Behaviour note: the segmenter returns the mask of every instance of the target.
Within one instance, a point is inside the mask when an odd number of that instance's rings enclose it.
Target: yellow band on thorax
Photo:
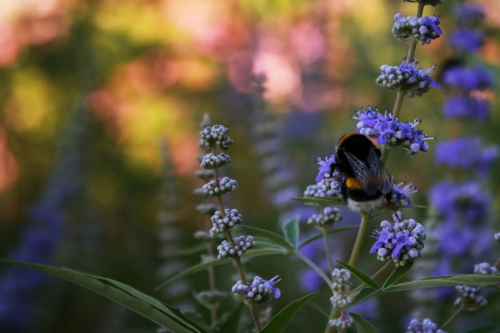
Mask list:
[[[352,177],[348,177],[350,178],[347,178],[346,183],[347,187],[350,188],[358,189],[362,189],[361,185],[359,183],[356,178]]]

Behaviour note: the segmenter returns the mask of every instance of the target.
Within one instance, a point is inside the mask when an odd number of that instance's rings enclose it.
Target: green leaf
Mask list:
[[[500,331],[500,325],[491,325],[489,326],[482,327],[480,328],[476,328],[469,331],[466,333],[499,333]]]
[[[180,273],[169,278],[161,284],[154,289],[158,290],[170,283],[179,279],[201,271],[203,271],[210,267],[214,267],[230,263],[234,260],[231,258],[228,258],[220,260],[218,259],[211,260],[191,267]],[[252,249],[245,253],[242,258],[248,258],[264,256],[268,255],[287,254],[284,250],[277,248],[267,248],[263,249]]]
[[[419,289],[433,288],[440,287],[460,285],[477,286],[493,286],[500,283],[500,274],[491,274],[487,275],[475,274],[469,274],[465,275],[443,276],[425,278],[417,280],[394,285],[391,286],[381,291],[383,293],[405,291]]]
[[[385,282],[382,288],[383,289],[387,288],[394,284],[398,281],[410,270],[414,263],[415,262],[411,262],[404,265],[405,266],[400,266],[393,271],[393,272],[388,278]]]
[[[269,245],[276,245],[288,250],[293,250],[293,249],[287,241],[281,236],[280,235],[270,231],[258,228],[243,225],[240,227],[244,230],[248,231],[251,235],[257,239],[261,237],[269,240]]]
[[[309,302],[305,304],[309,307],[310,307],[327,319],[329,320],[329,318],[330,314],[322,307],[319,305],[313,302]]]
[[[357,294],[349,305],[351,307],[368,299],[374,296],[380,292],[380,289],[378,290],[371,287],[365,287]]]
[[[175,332],[184,333],[189,333],[194,332],[205,333],[207,332],[194,326],[189,322],[178,316],[160,302],[142,293],[131,287],[110,279],[95,276],[67,269],[6,260],[0,258],[0,261],[17,265],[43,272],[48,274],[68,281],[93,291],[106,297],[120,304],[141,315],[162,327]]]
[[[337,260],[336,262],[347,269],[348,270],[357,277],[363,282],[367,285],[375,289],[380,289],[380,288],[375,281],[371,279],[368,275],[363,272],[355,267],[341,261]]]
[[[270,320],[270,321],[259,333],[279,333],[283,332],[290,322],[310,299],[317,295],[319,293],[312,293],[293,302],[286,306],[286,307]]]
[[[297,216],[292,219],[284,224],[282,228],[285,236],[286,241],[291,245],[293,249],[297,249],[298,242],[299,236],[299,217]]]
[[[366,320],[361,316],[355,313],[349,313],[349,315],[353,318],[357,328],[358,333],[378,333],[377,329],[369,322]]]
[[[206,250],[206,245],[205,243],[201,243],[192,247],[180,250],[179,252],[171,256],[171,257],[180,256],[187,256],[195,254],[203,251]]]
[[[226,321],[220,326],[220,332],[237,332],[243,308],[244,308],[244,304],[243,302],[239,302],[238,304],[230,314]]]
[[[339,198],[330,197],[326,198],[311,198],[299,197],[295,197],[290,199],[302,202],[306,204],[316,205],[320,206],[333,205],[340,205],[345,206],[345,202],[344,204]]]
[[[300,245],[299,244],[298,249],[300,249],[305,246],[323,237],[323,234],[321,233],[317,235],[307,239]],[[345,227],[333,229],[329,231],[328,230],[328,234],[332,234],[344,231],[351,230],[359,229],[359,226],[354,226],[352,227]]]

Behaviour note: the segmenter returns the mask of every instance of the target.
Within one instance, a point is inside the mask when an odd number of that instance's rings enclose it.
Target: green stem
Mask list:
[[[332,282],[324,272],[313,262],[306,257],[301,254],[302,253],[296,252],[297,257],[303,261],[319,274],[322,279],[327,283],[330,288],[332,287]]]
[[[364,237],[368,226],[371,214],[371,210],[370,212],[365,212],[361,213],[361,224],[357,236],[351,255],[349,262],[350,265],[354,266],[360,253],[363,242],[365,237]],[[338,317],[340,313],[339,309],[333,307],[330,315],[329,320],[332,320]],[[333,328],[331,328],[328,321],[325,333],[329,333],[333,332]]]
[[[369,223],[371,212],[372,211],[368,212],[362,212],[361,215],[362,219],[361,220],[361,224],[358,233],[349,261],[349,265],[354,266],[360,253],[363,242],[365,238],[365,234]]]
[[[330,274],[332,274],[334,269],[333,263],[332,260],[330,253],[330,250],[328,238],[328,233],[326,229],[327,228],[322,228],[323,237],[324,241],[325,249],[329,266],[330,270]]]
[[[393,110],[393,114],[394,118],[398,118],[404,98],[407,92],[406,90],[401,90],[397,92],[395,104]],[[406,60],[406,64],[411,63],[414,59],[415,54],[418,40],[414,38],[412,38]],[[387,143],[383,145],[381,159],[384,164],[386,163],[389,153],[389,147]],[[423,14],[425,4],[418,2],[417,17],[421,18]]]

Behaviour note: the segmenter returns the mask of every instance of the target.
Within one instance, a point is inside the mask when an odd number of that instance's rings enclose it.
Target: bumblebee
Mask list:
[[[337,149],[334,159],[334,163],[330,164],[330,177],[335,172],[346,179],[342,184],[341,193],[349,208],[358,212],[366,212],[380,207],[385,199],[390,205],[390,197],[392,193],[393,183],[391,176],[380,159],[381,155],[381,151],[373,143],[369,138],[362,134],[356,133],[350,133],[341,137]]]

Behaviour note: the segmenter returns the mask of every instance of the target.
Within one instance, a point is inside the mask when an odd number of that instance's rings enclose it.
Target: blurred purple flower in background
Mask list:
[[[475,53],[483,46],[484,40],[484,35],[482,32],[465,29],[460,29],[450,35],[449,40],[451,47],[456,51],[460,53]]]
[[[484,120],[489,117],[490,113],[490,103],[486,100],[480,100],[473,97],[459,96],[454,96],[456,97],[451,97],[446,100],[443,107],[443,111],[446,118],[473,118],[481,120]]]
[[[493,83],[493,79],[490,73],[486,69],[478,67],[470,68],[456,66],[447,70],[444,74],[444,82],[447,87],[460,89],[463,91],[470,91],[484,89],[488,89],[492,87]]]
[[[439,143],[436,149],[435,160],[437,165],[443,165],[452,168],[465,169],[465,170],[474,168],[480,175],[487,176],[495,159],[498,157],[498,149],[496,146],[492,146],[484,148],[481,147],[481,141],[479,137],[463,137]]]

